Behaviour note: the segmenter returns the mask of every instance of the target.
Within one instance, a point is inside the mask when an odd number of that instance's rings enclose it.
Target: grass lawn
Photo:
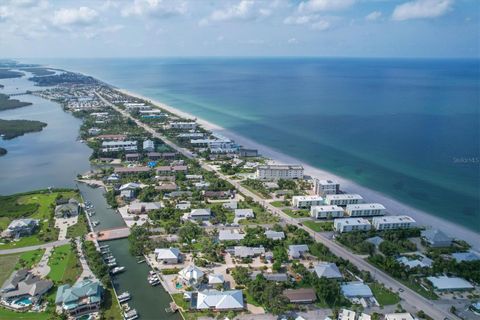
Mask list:
[[[67,238],[73,238],[85,235],[88,233],[88,224],[86,219],[85,213],[83,213],[78,216],[78,222],[74,225],[68,227],[67,232]]]
[[[36,250],[30,251],[20,254],[19,259],[15,267],[15,269],[20,269],[24,268],[26,269],[30,269],[40,261],[45,251],[45,249],[38,249]]]
[[[0,250],[17,248],[30,246],[42,244],[44,243],[37,235],[33,235],[31,236],[23,237],[21,238],[17,241],[13,241],[6,243],[0,245]]]
[[[107,290],[105,290],[105,294],[102,303],[102,309],[104,312],[104,319],[113,320],[121,320],[123,319],[122,312],[118,303],[115,298],[113,300],[114,295],[113,290],[112,288],[107,288]]]
[[[278,217],[272,215],[272,214],[261,207],[257,206],[251,206],[254,212],[255,216],[253,219],[243,219],[239,221],[239,224],[245,225],[252,224],[271,224],[276,223],[280,220],[279,219]]]
[[[55,248],[49,260],[48,264],[51,269],[48,275],[49,278],[56,283],[68,283],[73,284],[78,277],[81,273],[81,266],[77,256],[77,252],[73,250],[70,244],[66,244]]]
[[[278,208],[283,207],[285,207],[286,206],[284,202],[285,201],[273,201],[269,203],[271,204],[271,205]]]
[[[38,312],[18,312],[12,311],[2,308],[0,308],[0,319],[5,320],[47,320],[52,319],[52,315],[50,313],[44,312],[36,313]]]
[[[332,231],[333,229],[333,222],[326,221],[326,222],[306,221],[304,221],[303,224],[314,231],[318,232],[327,231]]]
[[[21,254],[13,254],[9,255],[1,255],[0,258],[0,282],[2,285],[5,281],[11,274],[14,270],[17,263]]]
[[[381,306],[389,305],[393,305],[398,303],[401,301],[400,300],[399,296],[395,293],[390,291],[380,284],[378,283],[374,283],[369,285],[376,299]]]
[[[289,208],[281,210],[288,215],[293,218],[308,217],[309,217],[309,211],[305,209],[296,210],[288,209]]]

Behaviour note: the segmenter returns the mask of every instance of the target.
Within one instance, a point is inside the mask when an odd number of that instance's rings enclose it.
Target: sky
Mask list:
[[[0,0],[0,58],[150,57],[211,56],[292,56],[360,57],[420,57],[451,58],[480,57],[480,0],[203,0]]]

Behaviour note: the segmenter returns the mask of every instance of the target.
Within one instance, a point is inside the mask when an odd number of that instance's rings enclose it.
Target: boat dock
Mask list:
[[[104,241],[111,240],[126,238],[130,235],[130,229],[127,227],[122,227],[118,228],[115,228],[103,230],[95,232],[91,232],[87,235],[87,239],[90,240]]]

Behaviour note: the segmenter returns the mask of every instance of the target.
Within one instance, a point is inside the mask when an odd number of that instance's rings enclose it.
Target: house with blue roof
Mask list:
[[[99,281],[93,281],[89,279],[85,279],[72,286],[68,284],[60,286],[57,291],[55,302],[55,304],[59,306],[70,316],[77,316],[99,311],[104,290]]]

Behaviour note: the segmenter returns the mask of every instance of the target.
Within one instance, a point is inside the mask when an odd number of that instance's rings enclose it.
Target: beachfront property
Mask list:
[[[220,230],[218,236],[218,240],[221,241],[233,241],[237,242],[244,239],[245,235],[245,234],[237,232],[236,232],[233,230],[228,229],[226,230]]]
[[[239,158],[240,157],[258,157],[258,150],[256,149],[252,149],[240,148],[238,151]]]
[[[164,264],[176,264],[180,262],[181,258],[181,253],[179,249],[177,248],[156,248],[154,252],[156,260]]]
[[[200,132],[187,132],[185,133],[181,133],[177,135],[177,138],[182,139],[199,139],[204,137],[204,133]]]
[[[153,210],[157,210],[162,208],[162,204],[159,202],[134,202],[129,205],[128,209],[128,213],[133,214],[145,214]]]
[[[285,233],[282,231],[277,231],[279,232],[272,230],[266,230],[264,233],[267,238],[273,240],[283,240],[285,237]]]
[[[323,278],[322,277],[330,279],[342,279],[343,277],[340,271],[336,265],[335,263],[325,262],[318,262],[314,267],[314,271],[319,278]]]
[[[295,208],[299,208],[300,209],[305,208],[309,209],[312,206],[316,206],[323,205],[324,203],[324,199],[320,196],[315,195],[313,196],[293,196],[292,199],[292,203]]]
[[[237,246],[235,246],[233,251],[235,252],[233,253],[235,257],[243,258],[259,256],[265,254],[265,250],[263,246],[257,247]]]
[[[254,218],[255,215],[254,214],[253,209],[234,209],[235,217],[235,219],[243,219]]]
[[[470,290],[474,289],[474,286],[463,278],[457,277],[439,276],[435,277],[431,276],[432,277],[427,277],[427,279],[437,291],[457,291]]]
[[[301,245],[289,245],[288,248],[288,255],[290,259],[298,259],[304,256],[305,253],[309,252],[309,248],[308,245],[304,244],[299,244]]]
[[[211,153],[217,154],[226,153],[234,153],[238,152],[239,146],[232,140],[222,136],[218,135],[213,139],[191,139],[190,142],[191,145],[197,148],[205,148],[209,149]]]
[[[187,266],[183,269],[178,272],[178,276],[179,278],[185,285],[190,286],[195,286],[201,283],[204,278],[205,274],[204,272],[194,265],[193,264]]]
[[[155,151],[155,145],[154,141],[148,139],[143,141],[143,151],[146,152],[151,152]]]
[[[155,118],[166,117],[167,115],[160,110],[158,109],[152,109],[150,110],[140,110],[139,113],[142,118]]]
[[[58,288],[55,300],[55,304],[60,307],[65,312],[72,317],[76,317],[81,315],[99,311],[103,295],[104,290],[100,282],[87,279],[85,279],[71,286],[68,284],[62,285]]]
[[[334,220],[334,230],[340,233],[350,232],[355,231],[366,231],[370,230],[372,226],[368,220],[358,217],[360,218],[339,218]]]
[[[255,178],[261,180],[275,180],[284,179],[288,180],[297,179],[303,179],[304,174],[304,170],[303,166],[299,165],[288,165],[272,164],[270,165],[259,165],[256,171]]]
[[[1,236],[4,238],[8,238],[17,239],[21,237],[32,235],[36,231],[39,226],[39,220],[37,219],[23,218],[25,219],[17,219],[12,221],[8,226],[2,233]]]
[[[211,213],[211,209],[209,208],[200,208],[198,209],[192,209],[191,212],[186,214],[185,217],[190,220],[199,221],[206,221],[210,219],[212,215]]]
[[[192,294],[191,303],[191,308],[197,310],[227,311],[228,310],[240,310],[244,309],[243,292],[240,290],[234,290],[220,291],[212,289],[201,291]]]
[[[456,262],[460,262],[467,261],[467,262],[472,261],[479,261],[480,259],[480,254],[474,251],[470,250],[466,252],[460,252],[452,253],[452,257]]]
[[[360,195],[356,194],[327,194],[329,195],[325,195],[325,203],[329,205],[346,206],[348,205],[361,203],[363,199]]]
[[[338,194],[340,190],[340,185],[336,180],[324,179],[317,179],[317,177],[314,181],[314,190],[315,194],[324,196],[330,194]]]
[[[416,222],[413,218],[405,215],[400,215],[398,216],[394,216],[374,217],[372,220],[372,224],[375,229],[380,230],[404,229],[411,228],[415,226]]]
[[[302,304],[306,304],[315,302],[317,298],[316,295],[315,290],[311,288],[301,288],[299,289],[287,289],[283,291],[282,295],[286,297],[290,303]]]
[[[312,206],[310,209],[310,215],[312,218],[319,219],[326,219],[339,218],[344,216],[344,212],[343,208],[340,207],[335,205],[321,205],[319,206]]]
[[[73,198],[72,198],[68,200],[64,199],[57,200],[57,204],[55,208],[55,217],[59,217],[63,218],[76,216],[79,214],[80,210],[80,206],[77,200]]]
[[[0,295],[1,299],[1,304],[9,308],[20,310],[26,309],[40,302],[43,295],[53,287],[53,282],[50,280],[44,280],[34,275],[27,270],[24,269],[13,272],[10,276],[4,283],[1,289]]]
[[[108,152],[127,151],[137,151],[137,141],[133,141],[127,140],[125,141],[103,141],[102,144],[102,152]]]
[[[349,217],[367,217],[374,216],[385,215],[385,211],[386,209],[382,204],[374,203],[362,203],[358,204],[350,204],[346,206],[345,211]]]
[[[443,232],[437,229],[427,229],[429,230],[425,230],[421,231],[421,236],[424,241],[432,248],[449,247],[452,245],[453,239],[447,235]]]
[[[146,105],[143,103],[124,103],[125,109],[129,112],[140,110],[150,110],[151,108],[151,106]]]
[[[197,127],[197,123],[195,122],[170,122],[168,126],[169,129],[180,130],[195,130]]]

